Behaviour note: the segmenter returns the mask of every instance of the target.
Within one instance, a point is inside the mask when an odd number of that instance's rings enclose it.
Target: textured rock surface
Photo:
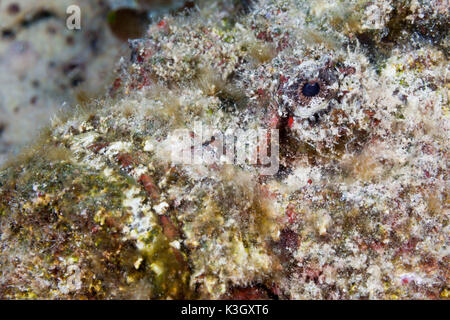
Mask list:
[[[17,152],[23,145],[32,141],[39,128],[48,124],[50,117],[62,108],[67,109],[86,98],[104,93],[108,78],[111,74],[111,68],[119,56],[120,41],[115,38],[109,30],[106,18],[109,9],[105,3],[98,1],[31,1],[27,0],[19,1],[5,0],[0,3],[0,122],[3,129],[0,139],[0,164],[4,162],[8,152]],[[82,11],[82,29],[78,31],[69,30],[66,25],[66,9],[73,4],[79,5]]]
[[[23,146],[31,141],[41,127],[47,125],[51,117],[60,109],[69,109],[84,100],[104,94],[110,82],[116,63],[121,55],[127,53],[127,39],[142,36],[151,17],[156,18],[163,13],[181,7],[182,1],[165,1],[144,0],[140,1],[64,0],[5,0],[0,2],[0,165],[5,162],[8,152],[16,154]],[[78,5],[81,10],[81,30],[69,30],[66,25],[67,8],[72,5]]]
[[[201,10],[177,18],[167,17],[150,26],[145,39],[133,42],[131,61],[122,61],[109,96],[81,107],[72,115],[60,116],[42,135],[41,140],[0,172],[1,253],[0,298],[152,298],[413,299],[448,299],[449,282],[448,169],[448,46],[446,1],[313,1],[263,0],[250,7],[226,2],[204,3]],[[168,153],[177,142],[173,135],[175,128],[193,128],[196,121],[223,131],[261,127],[280,129],[280,170],[275,176],[262,176],[258,167],[219,164],[209,165],[174,165]]]

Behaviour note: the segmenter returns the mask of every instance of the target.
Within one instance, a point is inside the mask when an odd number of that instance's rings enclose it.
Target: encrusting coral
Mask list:
[[[449,290],[448,161],[448,36],[442,33],[448,26],[448,1],[319,1],[263,0],[256,2],[206,1],[176,17],[167,16],[149,27],[146,38],[131,41],[131,60],[122,59],[109,95],[78,108],[74,114],[57,117],[36,143],[0,171],[0,298],[107,298],[180,299],[186,298],[373,299],[447,299]],[[258,166],[222,163],[186,165],[172,163],[170,153],[179,141],[173,137],[176,129],[193,129],[197,123],[226,132],[254,128],[279,129],[279,169],[276,175],[262,175]],[[430,35],[420,28],[433,28],[437,34]],[[214,144],[214,139],[202,145],[205,151]]]

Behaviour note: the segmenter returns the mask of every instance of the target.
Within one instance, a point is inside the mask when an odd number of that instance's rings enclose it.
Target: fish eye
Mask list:
[[[312,97],[318,95],[320,91],[320,87],[319,83],[316,82],[312,83],[306,82],[301,89],[302,94],[307,97]]]

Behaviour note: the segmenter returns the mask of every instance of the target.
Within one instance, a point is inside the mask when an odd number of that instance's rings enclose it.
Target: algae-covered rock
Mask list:
[[[57,116],[38,141],[0,171],[0,273],[0,298],[64,298],[223,299],[230,298],[331,299],[435,299],[448,297],[448,147],[448,49],[441,34],[431,41],[420,36],[419,26],[433,26],[448,20],[447,10],[427,9],[428,2],[410,1],[409,14],[395,15],[399,9],[394,1],[327,1],[264,0],[251,2],[198,2],[198,7],[154,22],[143,39],[130,41],[131,57],[121,61],[109,95],[79,106],[74,113]],[[230,162],[222,157],[214,158],[221,148],[218,132],[232,135],[253,129],[267,130],[262,141],[236,139],[236,150],[257,145],[258,152],[271,140],[277,142],[270,159],[277,160],[277,170],[268,174],[261,162]],[[183,129],[193,141],[199,139],[198,126],[213,129],[193,152],[211,156],[216,161],[179,163],[173,156],[174,150],[192,150],[177,134]],[[403,36],[399,44],[390,43],[393,31]],[[345,18],[350,9],[356,16],[354,21]]]

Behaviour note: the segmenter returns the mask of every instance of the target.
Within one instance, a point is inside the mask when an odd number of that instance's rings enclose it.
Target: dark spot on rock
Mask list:
[[[175,14],[188,14],[191,9],[195,8],[195,2],[193,1],[185,1],[182,7],[181,7],[177,10],[176,10]]]
[[[374,38],[374,35],[370,32],[362,32],[364,33],[360,33],[356,34],[356,37],[363,48],[366,50],[369,60],[372,64],[376,64],[382,55],[381,50],[377,49],[380,47],[377,43]]]
[[[70,46],[74,45],[74,40],[73,36],[70,36],[66,37],[66,44],[70,45]]]
[[[279,169],[275,176],[276,178],[282,180],[286,178],[292,173],[292,169],[291,168],[284,165],[280,164]]]
[[[289,249],[293,251],[297,249],[298,247],[298,234],[292,230],[290,229],[284,229],[281,231],[280,238],[280,242],[283,248]]]
[[[298,234],[294,231],[288,228],[286,228],[281,231],[279,240],[273,243],[272,246],[274,252],[279,258],[284,270],[290,270],[296,267],[292,264],[294,255],[294,253],[297,249],[299,244]]]
[[[70,62],[62,66],[62,69],[65,74],[68,74],[80,68],[80,65],[78,63],[74,62]]]
[[[98,54],[100,50],[99,41],[100,43],[100,37],[98,33],[98,32],[93,31],[89,31],[86,35],[86,39],[88,39],[89,46],[92,51],[94,54]]]
[[[142,184],[147,194],[154,200],[159,198],[159,193],[160,193],[159,189],[150,176],[144,174],[139,178],[138,182]]]
[[[307,97],[312,97],[318,95],[320,91],[320,86],[317,82],[313,83],[309,83],[309,82],[305,84],[304,84],[301,90],[302,90],[302,94]]]
[[[244,13],[248,13],[251,11],[252,1],[253,0],[237,0],[235,5],[238,10],[243,12]]]
[[[126,41],[130,39],[136,39],[141,38],[145,35],[146,28],[149,23],[149,21],[146,14],[143,13],[136,10],[125,8],[112,11],[108,15],[108,23],[111,30],[114,35],[121,40]]]
[[[99,143],[95,143],[89,146],[88,145],[88,149],[92,151],[96,154],[98,154],[102,149],[106,148],[109,144],[108,142],[97,142]]]
[[[428,85],[427,83],[428,89],[429,87],[432,91],[436,91],[438,89],[437,85],[433,83],[429,83]]]
[[[164,235],[171,241],[172,241],[179,237],[179,232],[174,224],[171,220],[167,215],[160,215],[159,218],[160,225],[162,226]]]
[[[35,105],[36,105],[36,104],[38,101],[38,97],[37,96],[33,96],[30,100],[30,104]]]
[[[56,34],[57,33],[57,29],[53,26],[48,26],[47,28],[47,32],[52,35]]]
[[[76,87],[80,85],[80,84],[84,82],[84,78],[80,77],[75,77],[77,78],[72,79],[71,83],[72,87]]]
[[[345,69],[344,73],[347,75],[350,75],[355,73],[356,71],[357,70],[353,67],[347,67],[349,68]]]
[[[8,13],[12,15],[15,15],[19,13],[20,11],[20,5],[17,3],[12,3],[8,6],[7,11]]]
[[[134,157],[127,153],[122,153],[118,155],[117,154],[116,159],[122,168],[128,170],[135,166],[137,163],[137,162],[134,158]]]
[[[4,29],[2,32],[2,38],[5,39],[9,39],[11,40],[15,38],[15,32],[13,30],[9,29]]]
[[[27,28],[31,27],[32,26],[37,23],[41,22],[42,20],[46,20],[50,18],[57,18],[57,15],[54,13],[50,11],[44,10],[42,10],[29,17],[21,23],[22,27]]]
[[[0,138],[4,132],[6,128],[6,124],[2,123],[0,123]]]

